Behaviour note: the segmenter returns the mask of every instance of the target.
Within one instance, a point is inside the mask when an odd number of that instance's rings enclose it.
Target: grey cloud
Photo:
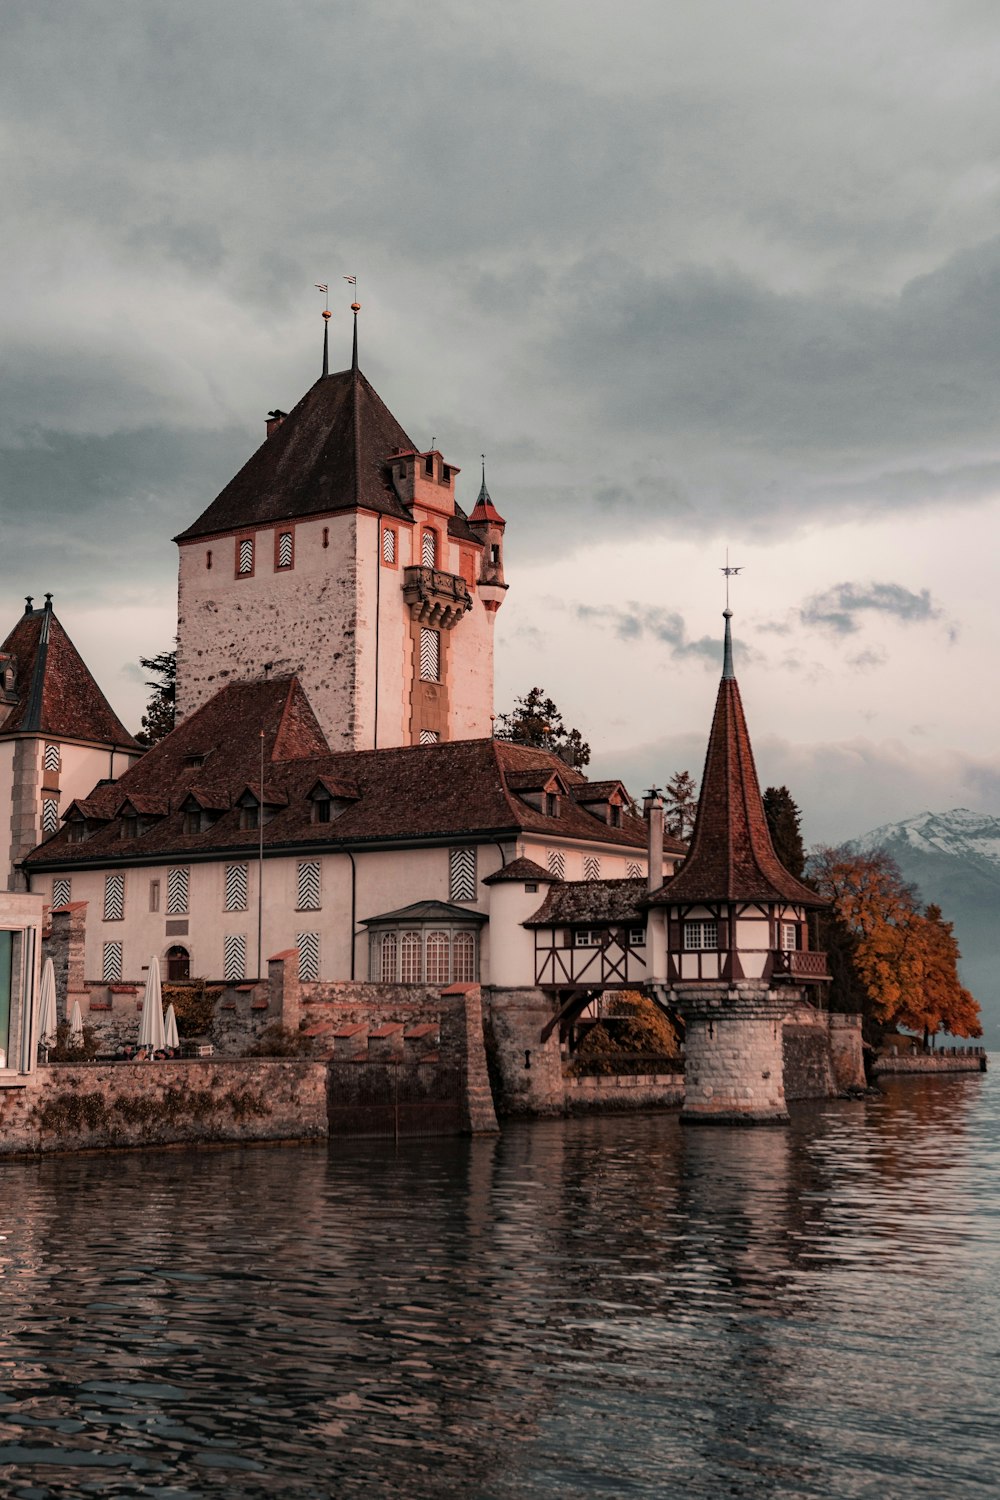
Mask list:
[[[806,625],[823,627],[843,636],[860,630],[859,616],[872,613],[887,615],[906,623],[920,623],[940,619],[941,611],[926,588],[916,593],[897,583],[874,582],[864,585],[842,582],[806,600],[800,611],[800,617]],[[855,664],[872,665],[858,658],[853,659]]]
[[[875,647],[863,650],[847,658],[847,664],[861,671],[872,670],[881,666],[887,661],[888,657],[884,649]]]
[[[721,668],[722,647],[721,640],[707,636],[694,640],[688,638],[685,622],[680,614],[660,607],[631,603],[624,609],[607,606],[576,605],[574,612],[582,622],[609,625],[621,640],[651,639],[668,647],[672,659],[695,659],[710,667]]]

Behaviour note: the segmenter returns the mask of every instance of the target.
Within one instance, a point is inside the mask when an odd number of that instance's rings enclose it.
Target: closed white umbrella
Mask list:
[[[174,1007],[172,1003],[167,1008],[164,1020],[165,1044],[167,1048],[179,1049],[179,1038]]]
[[[35,1039],[38,1044],[51,1045],[55,1040],[58,1022],[54,968],[51,958],[47,958],[43,965],[38,995],[35,1026]]]
[[[83,1025],[81,1008],[78,1000],[74,1000],[70,1018],[69,1034],[71,1043],[75,1046],[81,1046],[83,1042]]]
[[[164,1022],[158,957],[154,955],[150,958],[146,987],[144,992],[142,1020],[139,1038],[139,1047],[148,1047],[152,1051],[163,1049],[165,1045]]]

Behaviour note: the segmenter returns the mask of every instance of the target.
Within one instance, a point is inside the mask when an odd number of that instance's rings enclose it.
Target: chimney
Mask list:
[[[266,421],[266,436],[269,438],[285,420],[288,414],[280,409],[275,409],[268,413]]]
[[[664,819],[664,805],[659,789],[654,786],[645,795],[643,805],[643,815],[648,825],[648,891],[657,890],[663,883]]]

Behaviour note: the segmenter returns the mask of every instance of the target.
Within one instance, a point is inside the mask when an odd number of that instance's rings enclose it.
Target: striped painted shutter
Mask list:
[[[382,532],[382,558],[384,563],[389,564],[394,564],[396,560],[396,535],[394,531],[387,529]]]
[[[59,772],[61,763],[60,748],[58,744],[52,743],[45,744],[43,760],[43,766],[46,771]]]
[[[123,947],[121,941],[110,941],[103,944],[102,974],[103,980],[108,983],[120,982],[122,978],[123,966]]]
[[[449,900],[457,902],[476,900],[476,850],[473,846],[449,850]]]
[[[585,880],[596,880],[600,878],[600,860],[596,857],[585,857],[584,862],[584,876]]]
[[[290,532],[279,533],[278,544],[278,567],[283,569],[292,567],[293,559],[293,538]]]
[[[53,880],[51,904],[53,908],[68,904],[71,899],[71,879],[67,877],[58,877]]]
[[[643,874],[643,870],[641,864],[634,862],[629,862],[627,866],[627,878],[641,878]]]
[[[185,867],[176,867],[168,870],[167,885],[167,896],[166,915],[186,914],[188,910],[189,898],[189,869]]]
[[[433,568],[437,566],[436,546],[436,538],[434,532],[430,530],[425,530],[422,535],[421,550],[422,566]]]
[[[103,920],[108,921],[124,920],[124,912],[125,877],[121,874],[109,874],[105,878]]]
[[[224,978],[228,981],[243,980],[246,976],[246,937],[241,934],[225,934],[224,939]]]
[[[58,830],[59,822],[58,799],[49,797],[42,800],[42,816],[41,820],[43,833],[48,834],[54,833]]]
[[[239,541],[238,552],[238,572],[242,575],[248,575],[253,572],[254,558],[254,543],[252,538],[244,538]]]
[[[297,866],[297,910],[320,910],[321,903],[320,861],[302,861]]]
[[[306,981],[315,981],[319,979],[319,932],[305,932],[296,934],[296,945],[299,956],[299,979]]]
[[[439,743],[439,735],[436,731],[424,729],[420,731],[419,742],[422,745],[431,745]]]
[[[246,864],[227,865],[225,873],[225,908],[227,912],[243,911],[247,909],[248,901],[248,868]]]
[[[438,631],[422,626],[420,634],[420,676],[423,681],[438,682],[440,674],[440,637]]]
[[[559,850],[550,849],[548,852],[547,861],[549,872],[561,880],[565,878],[565,856],[563,852]]]

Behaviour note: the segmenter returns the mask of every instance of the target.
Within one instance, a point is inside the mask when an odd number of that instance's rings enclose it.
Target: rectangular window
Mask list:
[[[301,861],[297,867],[297,911],[320,910],[321,904],[320,861]]]
[[[386,565],[395,566],[397,559],[397,539],[395,530],[387,528],[382,531],[382,562]]]
[[[71,899],[71,879],[67,877],[56,877],[53,881],[51,899],[51,904],[53,908],[59,907],[68,904]]]
[[[419,742],[422,745],[434,745],[439,743],[439,735],[436,731],[424,729],[420,731]]]
[[[237,544],[237,576],[251,576],[254,571],[254,539],[249,537],[240,538]]]
[[[296,945],[299,957],[299,979],[305,981],[317,981],[319,977],[319,935],[316,931],[296,934]]]
[[[252,831],[258,829],[259,823],[259,810],[257,804],[242,806],[240,812],[240,829],[244,831]]]
[[[224,939],[224,978],[230,982],[243,980],[246,976],[246,937],[241,934],[225,934]]]
[[[398,947],[397,934],[393,932],[386,932],[380,937],[378,946],[379,962],[378,973],[371,976],[385,983],[393,983],[398,981]]]
[[[549,872],[561,880],[565,879],[565,855],[561,850],[549,849],[547,856],[547,863]]]
[[[59,772],[61,763],[60,750],[59,744],[49,743],[45,745],[43,760],[43,767],[45,771]]]
[[[248,904],[248,867],[245,863],[226,866],[225,877],[225,912],[246,911]]]
[[[600,860],[596,857],[591,856],[584,859],[584,880],[598,880],[600,877]]]
[[[150,912],[159,912],[160,908],[160,881],[157,879],[152,879],[149,885],[149,908]]]
[[[430,628],[422,627],[420,631],[420,677],[422,681],[436,682],[440,681],[440,635],[438,631]]]
[[[58,799],[49,797],[42,800],[42,830],[44,834],[50,835],[58,831],[59,822]]]
[[[293,568],[294,554],[293,532],[288,531],[278,533],[277,537],[275,567],[281,571]]]
[[[454,902],[471,902],[476,900],[477,894],[476,865],[476,849],[467,847],[449,850],[449,899]]]
[[[119,921],[124,919],[125,878],[123,874],[110,874],[105,877],[103,915],[104,921]]]
[[[105,983],[121,982],[123,970],[123,944],[119,941],[110,941],[103,944],[102,970],[102,977]]]
[[[713,950],[718,948],[718,923],[714,920],[684,921],[684,948],[688,950]]]
[[[167,915],[180,915],[187,914],[189,907],[189,869],[184,867],[168,869],[167,882],[167,902],[166,911]]]
[[[456,932],[453,937],[452,948],[452,978],[454,983],[475,983],[476,973],[476,934],[469,932]]]
[[[433,568],[437,566],[437,541],[435,531],[426,528],[422,533],[421,546],[421,560],[424,567]]]
[[[646,929],[643,927],[634,927],[628,929],[627,936],[627,941],[630,947],[645,946],[646,942]]]
[[[426,937],[425,976],[427,984],[439,986],[447,985],[450,981],[450,934],[446,931],[430,931]]]
[[[573,935],[574,946],[581,947],[600,947],[602,942],[602,930],[576,929]]]
[[[422,948],[422,934],[418,931],[405,931],[400,934],[400,983],[420,983],[423,977]]]
[[[798,932],[796,924],[792,923],[782,923],[781,928],[782,937],[781,946],[786,951],[793,951],[797,949],[798,945]]]

